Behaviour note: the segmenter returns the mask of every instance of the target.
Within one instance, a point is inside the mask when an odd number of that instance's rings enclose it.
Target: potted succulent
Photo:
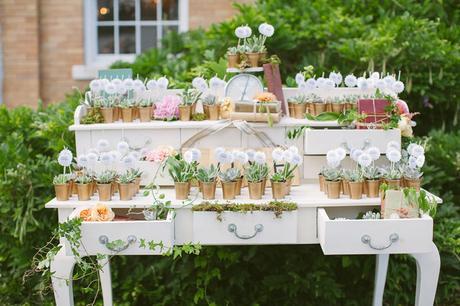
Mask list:
[[[258,37],[254,36],[250,38],[249,38],[246,46],[245,55],[247,56],[249,63],[250,67],[254,68],[259,66],[259,62],[261,46],[261,41]]]
[[[59,201],[66,201],[68,200],[70,196],[69,189],[69,176],[66,174],[58,174],[60,175],[56,175],[53,179],[53,182],[55,190],[56,198]]]
[[[139,113],[139,117],[141,122],[150,122],[152,118],[153,110],[153,101],[149,99],[143,99],[138,102],[139,107],[138,109]]]
[[[407,149],[408,157],[407,162],[404,167],[403,170],[404,183],[405,187],[415,188],[417,192],[420,191],[420,187],[423,175],[423,172],[420,171],[423,166],[425,161],[424,148],[416,143],[410,143]]]
[[[131,200],[132,198],[132,189],[131,184],[134,182],[135,178],[129,171],[126,171],[126,172],[118,176],[117,183],[118,181],[118,189],[120,200],[124,201]]]
[[[341,182],[342,180],[341,190],[344,195],[350,195],[349,183],[350,179],[350,174],[351,174],[349,169],[343,169],[341,173]]]
[[[227,51],[227,56],[228,68],[237,68],[238,66],[240,57],[238,48],[236,47],[229,47]]]
[[[268,176],[268,167],[265,162],[261,164],[253,162],[255,163],[249,163],[249,167],[245,168],[245,173],[244,175],[248,183],[249,195],[250,199],[261,199],[263,194],[264,185],[263,183],[264,179]]]
[[[306,108],[306,104],[308,100],[307,96],[302,94],[295,96],[288,99],[288,103],[291,103],[293,112],[291,113],[291,117],[293,117],[297,119],[303,119],[305,118]]]
[[[283,199],[287,192],[287,185],[286,178],[283,174],[282,172],[275,172],[271,177],[271,181],[272,195],[274,199]]]
[[[97,183],[97,187],[99,199],[101,201],[109,201],[111,200],[112,190],[112,182],[113,176],[111,172],[109,171],[104,171],[97,175],[95,179]]]
[[[354,169],[349,172],[348,180],[349,190],[349,194],[351,199],[360,199],[362,198],[363,190],[363,175],[361,169]]]
[[[188,88],[184,89],[180,96],[181,96],[181,103],[179,106],[179,119],[182,121],[190,121],[191,117],[194,112],[193,110],[196,106],[196,104],[200,98],[202,94],[203,93],[196,89],[195,89]]]
[[[78,200],[81,201],[85,201],[90,200],[90,198],[92,194],[91,190],[92,186],[92,179],[89,175],[85,174],[82,175],[77,177],[76,180],[77,184]]]
[[[342,113],[343,109],[343,105],[341,101],[341,98],[337,97],[333,98],[335,99],[332,99],[331,111],[337,113]]]
[[[332,168],[326,168],[323,172],[322,174],[324,177],[326,187],[327,195],[329,199],[337,199],[340,197],[341,183],[341,173],[340,169],[330,167]]]
[[[109,96],[110,97],[98,97],[97,102],[97,103],[100,108],[100,113],[102,114],[105,123],[112,123],[113,121],[113,98]]]
[[[202,100],[203,104],[203,109],[207,119],[210,120],[219,120],[219,106],[217,102],[217,96],[210,94],[209,94]]]
[[[263,23],[259,25],[258,30],[260,34],[259,39],[259,51],[258,49],[259,55],[259,60],[263,62],[266,58],[267,52],[265,45],[265,42],[268,37],[272,37],[274,33],[274,28],[271,24]]]
[[[129,170],[129,171],[134,178],[134,183],[133,194],[135,194],[139,192],[140,188],[141,177],[143,173],[139,168],[133,168]]]
[[[241,174],[239,170],[235,168],[228,168],[227,170],[219,172],[219,177],[221,182],[223,195],[223,199],[230,200],[231,200],[235,199],[236,193],[236,189],[237,179],[241,177]]]
[[[190,150],[185,152],[183,157],[179,154],[175,156],[171,156],[166,160],[166,164],[168,168],[168,171],[174,182],[175,186],[176,200],[183,200],[187,199],[190,189],[190,182],[194,176],[196,165],[196,161],[199,160],[199,155],[198,150]]]
[[[123,122],[132,122],[133,120],[133,110],[132,105],[133,107],[133,101],[130,101],[132,100],[126,98],[120,101],[119,106],[121,110],[121,113]]]
[[[203,199],[207,200],[211,200],[215,199],[216,185],[216,183],[218,175],[218,171],[217,167],[212,164],[209,168],[201,168],[197,170],[197,172],[196,177],[200,184],[201,190],[203,195]]]
[[[283,175],[286,179],[286,194],[290,194],[292,182],[292,179],[295,177],[294,172],[297,168],[302,162],[302,158],[298,153],[298,149],[296,146],[292,146],[287,149],[283,151],[283,159],[285,163],[284,162],[283,171]]]
[[[387,145],[386,157],[390,162],[390,166],[385,173],[384,176],[386,182],[389,187],[393,187],[400,188],[401,186],[401,181],[402,173],[400,168],[398,164],[400,161],[402,156],[400,151],[399,144],[391,142]]]
[[[382,169],[378,167],[372,166],[368,167],[363,169],[363,175],[365,179],[365,180],[364,184],[367,185],[366,192],[365,192],[367,196],[368,197],[372,198],[379,197],[379,192],[380,182],[382,175]]]

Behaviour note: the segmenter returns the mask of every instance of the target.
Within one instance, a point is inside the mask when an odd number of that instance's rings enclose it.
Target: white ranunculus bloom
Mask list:
[[[306,80],[307,87],[313,89],[317,87],[317,81],[313,78],[308,78],[310,79]]]
[[[202,84],[206,84],[206,80],[204,78],[200,77],[195,77],[192,81],[192,86],[195,88],[199,88]]]
[[[386,85],[388,88],[392,88],[394,83],[396,82],[395,77],[391,75],[389,75],[383,78],[384,82],[385,80]]]
[[[279,163],[283,161],[283,150],[280,148],[275,148],[272,152],[272,158],[275,162]]]
[[[400,150],[401,148],[399,143],[395,141],[390,141],[389,143],[388,141],[387,147],[387,151],[392,148],[393,149]]]
[[[101,81],[97,79],[95,79],[91,81],[89,85],[90,88],[93,93],[97,93],[101,91],[103,87],[103,85]]]
[[[121,155],[126,155],[129,151],[129,145],[128,143],[124,141],[120,141],[117,145],[117,149],[119,153],[120,152]]]
[[[123,84],[127,90],[133,89],[134,87],[134,81],[130,78],[126,78],[128,79],[123,80]]]
[[[339,86],[342,82],[343,78],[341,73],[340,72],[336,73],[335,72],[331,72],[329,75],[329,79],[333,80],[336,85]]]
[[[366,167],[370,166],[373,160],[371,156],[367,153],[362,153],[358,158],[358,164],[362,167]]]
[[[341,161],[345,158],[346,154],[346,150],[344,148],[340,147],[339,147],[335,149],[335,151],[340,161]]]
[[[222,147],[218,147],[214,149],[214,153],[217,157],[217,153],[218,154],[222,152],[225,152],[225,149]]]
[[[86,155],[82,155],[77,158],[77,165],[82,168],[83,168],[87,167],[88,163],[88,159]]]
[[[335,87],[336,84],[335,83],[332,79],[326,79],[325,82],[325,88],[331,89]]]
[[[374,146],[369,148],[366,151],[367,155],[368,153],[374,161],[380,158],[380,153],[381,155],[380,149],[377,147]]]
[[[361,154],[362,156],[363,152],[361,149],[352,149],[350,153],[350,157],[356,162],[357,162],[360,156]]]
[[[246,151],[246,153],[248,157],[248,161],[252,161],[250,162],[254,161],[256,152],[254,150],[250,149]]]
[[[417,158],[414,156],[410,156],[408,160],[408,164],[409,168],[413,169],[417,168]]]
[[[156,90],[158,87],[158,85],[156,80],[149,80],[146,85],[148,90]]]
[[[375,87],[379,89],[381,91],[385,90],[386,86],[385,81],[382,79],[378,79],[380,80],[376,80],[375,83]]]
[[[370,88],[369,83],[365,78],[361,77],[357,79],[357,87],[361,89],[362,90],[366,90]]]
[[[417,157],[423,155],[424,155],[425,151],[423,147],[420,145],[413,143],[412,143],[408,146],[407,150],[410,155]]]
[[[298,150],[297,146],[291,146],[287,149],[290,151],[295,154],[298,154],[299,152],[299,148]]]
[[[379,72],[373,72],[370,76],[370,78],[376,80],[380,79],[380,75]]]
[[[219,163],[224,164],[233,162],[233,154],[229,152],[225,151],[220,151],[216,153],[216,159],[218,162]]]
[[[100,162],[104,165],[108,166],[109,165],[113,162],[113,159],[110,153],[106,152],[105,152],[100,155]]]
[[[186,162],[190,164],[191,163],[194,161],[193,158],[193,154],[191,150],[189,150],[184,153],[183,158]]]
[[[211,78],[209,82],[209,86],[211,90],[215,91],[222,87],[223,83],[223,80],[222,80],[216,76],[215,76]]]
[[[336,160],[334,161],[328,161],[328,166],[332,168],[336,168],[340,166],[340,161]]]
[[[101,139],[99,140],[98,141],[96,147],[99,153],[100,152],[105,152],[109,150],[109,145],[110,147],[109,141],[106,139]]]
[[[194,161],[198,162],[200,160],[202,155],[200,150],[196,148],[192,148],[190,151],[192,152],[193,157],[193,161]]]
[[[392,87],[392,89],[393,91],[398,94],[404,91],[404,83],[400,81],[395,81]]]
[[[97,161],[98,159],[98,155],[96,153],[92,152],[91,152],[87,154],[87,158],[89,163],[93,163]]]
[[[123,165],[127,168],[134,168],[136,160],[131,156],[129,155],[127,156],[125,156],[122,160]]]
[[[258,29],[260,34],[261,34],[267,37],[271,37],[274,33],[274,27],[271,25],[266,23],[262,23],[259,27]]]
[[[116,86],[117,86],[123,83],[121,79],[115,78],[116,79],[112,79],[111,83]]]
[[[157,84],[159,88],[159,89],[164,90],[166,90],[167,89],[169,84],[169,80],[165,77],[161,77],[157,79]]]
[[[122,84],[120,84],[116,86],[117,89],[117,93],[121,95],[125,94],[127,92],[127,88],[123,85],[125,84],[120,83]]]
[[[246,38],[246,32],[243,26],[242,26],[235,28],[235,35],[238,37],[236,38],[242,39]]]
[[[283,153],[283,157],[284,161],[288,162],[286,163],[291,163],[292,161],[292,160],[294,153],[292,151],[288,150],[284,150]]]
[[[254,156],[254,161],[255,163],[260,165],[265,163],[266,161],[266,156],[264,152],[256,152]]]
[[[416,160],[416,164],[419,168],[423,167],[423,166],[425,162],[425,155],[419,155]]]
[[[145,91],[145,87],[144,83],[141,80],[137,79],[135,80],[134,81],[134,90],[137,92],[141,92]]]
[[[393,149],[389,149],[391,150],[387,151],[387,158],[390,162],[395,163],[399,162],[401,158],[401,154],[399,150]]]
[[[293,155],[291,159],[290,163],[294,165],[298,165],[302,164],[302,156],[296,153],[293,153]]]
[[[66,148],[62,150],[61,150],[59,154],[59,155],[63,155],[70,156],[71,159],[73,156],[72,152],[68,149]]]
[[[345,80],[345,85],[348,87],[355,87],[357,84],[357,78],[352,74],[346,76],[344,82]]]
[[[317,87],[320,88],[325,88],[326,86],[326,79],[323,77],[319,77],[316,82]]]
[[[340,160],[338,154],[335,150],[329,150],[326,155],[326,159],[328,164],[334,164],[338,162],[340,163]]]
[[[246,152],[240,151],[236,151],[234,155],[234,160],[242,164],[246,164],[249,160],[248,154]]]
[[[295,81],[298,86],[303,83],[305,82],[305,78],[303,74],[299,72],[300,73],[297,73],[295,77]]]
[[[65,167],[69,167],[71,165],[72,161],[72,156],[70,156],[66,154],[59,154],[58,158],[58,162],[61,166]]]
[[[249,38],[252,34],[252,29],[248,26],[243,26],[244,31],[245,33],[245,37],[243,38]]]
[[[117,92],[117,88],[114,84],[110,83],[104,86],[104,91],[108,94],[110,95],[118,93]]]
[[[121,160],[121,156],[120,152],[116,150],[113,150],[109,152],[111,155],[114,161],[116,162]]]

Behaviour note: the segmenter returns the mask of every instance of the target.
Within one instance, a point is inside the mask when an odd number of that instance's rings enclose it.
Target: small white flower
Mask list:
[[[201,155],[202,155],[200,150],[195,148],[193,148],[189,150],[192,152],[192,160],[196,162],[197,162],[201,159]]]
[[[336,73],[335,72],[331,72],[329,75],[329,79],[334,80],[332,81],[336,84],[335,85],[339,86],[342,82],[343,78],[340,72]]]
[[[152,91],[157,89],[158,87],[157,81],[155,80],[149,80],[146,85],[146,86],[148,90],[152,90]]]
[[[116,78],[114,79],[112,79],[111,83],[116,86],[118,86],[124,82],[120,79]]]
[[[98,160],[98,156],[97,154],[93,152],[89,152],[87,155],[87,158],[89,163],[93,163],[97,161]]]
[[[134,88],[134,81],[130,78],[126,78],[128,79],[123,80],[123,84],[127,90],[130,90]]]
[[[295,79],[296,84],[299,86],[305,82],[305,78],[303,74],[299,72],[299,73],[296,74]]]
[[[374,86],[375,84],[375,87],[379,89],[381,91],[385,90],[386,86],[386,84],[384,80],[382,79],[378,79],[377,81],[376,79]]]
[[[335,87],[336,84],[335,83],[332,79],[326,79],[325,82],[325,88],[331,89]]]
[[[395,76],[389,75],[383,78],[383,80],[384,80],[387,87],[389,88],[393,88],[393,85],[396,81],[394,77]]]
[[[397,213],[393,213],[388,217],[391,219],[400,219],[400,217]]]
[[[359,157],[363,154],[363,151],[360,149],[352,149],[350,153],[350,155],[351,159],[355,161],[356,162],[358,162]]]
[[[206,81],[204,78],[200,77],[195,77],[192,81],[192,85],[193,87],[198,89],[199,88],[203,85],[201,84],[205,84],[207,88]]]
[[[340,166],[340,161],[336,160],[335,161],[331,160],[332,161],[328,161],[328,166],[332,168],[336,168]]]
[[[425,151],[423,147],[420,145],[413,143],[411,143],[408,147],[407,149],[408,153],[412,156],[418,157],[419,156],[424,155]]]
[[[408,164],[409,168],[413,169],[417,168],[417,157],[413,156],[410,156],[408,160]]]
[[[65,167],[69,167],[71,165],[72,161],[72,156],[70,156],[66,154],[59,154],[58,158],[58,162],[61,166]]]
[[[141,92],[145,91],[145,86],[144,84],[141,80],[137,79],[134,82],[134,90],[137,92]]]
[[[337,152],[335,151],[337,150],[329,150],[326,155],[326,158],[329,165],[333,164],[340,163],[340,160]]]
[[[225,150],[223,147],[217,147],[216,149],[215,147],[214,154],[216,156],[221,153],[226,151]]]
[[[238,37],[236,38],[242,39],[246,38],[246,32],[243,26],[242,26],[235,28],[235,35]]]
[[[100,155],[100,162],[105,165],[107,166],[111,164],[113,161],[113,159],[110,153],[106,152],[105,152]]]
[[[290,163],[294,165],[298,165],[302,164],[302,156],[298,154],[294,153],[293,154],[293,155],[291,159]]]
[[[266,161],[266,156],[264,152],[256,152],[254,156],[254,161],[255,163],[260,165],[265,163]]]
[[[88,157],[86,155],[82,155],[77,158],[77,165],[82,168],[83,168],[87,167],[88,163]]]
[[[223,164],[232,163],[233,161],[233,154],[229,152],[225,151],[220,151],[216,153],[216,159],[219,163]]]
[[[259,33],[267,37],[271,37],[274,33],[274,27],[272,25],[265,23],[261,23],[263,24],[260,24],[258,29]]]
[[[381,155],[380,149],[377,147],[374,146],[369,148],[366,151],[366,153],[370,155],[373,161],[374,161],[380,158],[380,153]]]
[[[246,152],[240,151],[236,151],[234,154],[234,160],[242,164],[246,164],[249,160],[248,154]]]
[[[250,162],[254,161],[256,152],[254,150],[250,149],[246,151],[246,153],[248,157],[248,161],[252,161]]]
[[[122,160],[121,159],[121,155],[119,151],[114,150],[109,152],[111,154],[112,158],[115,162],[118,161]]]
[[[288,149],[288,150],[283,151],[283,158],[287,163],[291,163],[292,159],[294,155],[293,152]]]
[[[98,141],[96,147],[99,153],[100,152],[105,152],[109,150],[109,141],[105,139],[101,139],[99,140]]]
[[[317,87],[320,88],[325,88],[326,86],[326,79],[322,77],[319,77],[316,82]]]
[[[340,161],[341,161],[345,158],[346,154],[346,150],[344,148],[340,147],[339,147],[335,149],[335,151]]]
[[[425,155],[421,155],[417,157],[416,163],[419,168],[423,167],[423,166],[425,162]]]
[[[127,168],[134,168],[135,163],[136,161],[132,156],[128,155],[129,156],[125,156],[122,160],[123,165]]]
[[[401,158],[401,154],[399,150],[393,149],[389,149],[391,150],[387,151],[387,158],[390,162],[395,163],[399,162]]]
[[[275,162],[280,163],[283,161],[283,150],[280,148],[275,148],[272,152],[272,158]]]
[[[121,155],[126,155],[129,151],[129,145],[128,143],[124,141],[120,141],[117,145],[117,149],[119,153],[120,152]]]
[[[352,74],[345,76],[345,85],[348,87],[355,87],[357,85],[357,81],[356,77]]]
[[[120,83],[120,84],[116,86],[117,92],[118,94],[122,95],[126,93],[127,92],[127,88],[125,87],[123,83]]]
[[[169,80],[165,77],[160,77],[157,81],[157,85],[160,90],[165,90],[167,89],[169,84]]]
[[[140,153],[136,151],[133,151],[129,153],[129,157],[130,155],[134,160],[138,161],[139,159],[140,161],[141,155]]]
[[[387,152],[390,149],[395,149],[399,151],[401,148],[399,143],[395,141],[390,141],[389,143],[388,141],[387,148]]]
[[[317,81],[313,78],[309,78],[306,82],[307,88],[312,89],[316,88],[317,86]]]
[[[380,76],[378,72],[373,72],[370,76],[371,79],[376,80],[380,79]]]
[[[92,80],[89,85],[90,88],[93,93],[98,93],[102,90],[103,86],[102,82],[100,80],[96,79],[94,80]]]
[[[299,148],[298,150],[297,146],[291,146],[287,149],[290,151],[294,154],[299,154]]]
[[[371,156],[365,152],[358,157],[358,164],[362,167],[366,167],[370,166],[373,160]]]
[[[252,29],[248,26],[243,26],[244,31],[245,33],[245,37],[243,38],[249,38],[252,34]]]
[[[400,81],[395,81],[392,87],[392,89],[393,91],[398,94],[404,91],[404,83]]]
[[[220,88],[224,87],[225,81],[222,80],[216,76],[215,76],[210,79],[209,84],[210,89],[214,91],[218,90]]]
[[[66,148],[62,150],[61,150],[59,154],[59,155],[63,155],[70,156],[71,159],[73,156],[72,152],[68,149]]]
[[[193,154],[191,150],[189,150],[184,153],[183,158],[186,162],[190,164],[191,163],[194,161],[193,158]]]
[[[114,84],[110,83],[105,85],[104,90],[107,94],[111,95],[117,93],[117,88]]]
[[[370,85],[366,79],[362,77],[361,77],[357,79],[357,84],[358,88],[362,89],[360,90],[365,90],[369,89]]]

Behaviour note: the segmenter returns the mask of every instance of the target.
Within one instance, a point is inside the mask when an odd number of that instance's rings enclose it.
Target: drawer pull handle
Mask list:
[[[356,148],[349,145],[347,141],[345,141],[341,144],[343,148],[350,152],[350,154],[353,149],[360,149],[364,151],[367,148],[371,145],[371,141],[369,139],[365,139],[362,147],[360,148]]]
[[[390,247],[391,245],[399,240],[399,235],[396,233],[394,233],[389,236],[389,243],[385,246],[376,246],[372,245],[371,237],[368,235],[364,235],[361,237],[361,241],[365,244],[368,244],[372,249],[379,250],[384,250]]]
[[[228,230],[230,233],[234,233],[234,234],[237,238],[246,240],[255,237],[258,233],[263,231],[264,228],[262,224],[259,224],[255,225],[254,230],[255,230],[254,234],[250,235],[242,235],[238,234],[236,225],[232,223],[228,225]]]
[[[110,242],[108,237],[106,235],[102,235],[100,236],[99,237],[99,242],[104,245],[111,251],[118,252],[120,252],[127,249],[130,245],[136,242],[137,240],[136,236],[132,235],[127,236],[127,240],[122,246],[119,242],[123,243],[122,241],[120,240],[115,240],[114,242]]]

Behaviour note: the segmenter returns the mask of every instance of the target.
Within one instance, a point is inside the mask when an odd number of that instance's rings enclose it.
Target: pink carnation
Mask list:
[[[398,100],[397,99],[396,104],[399,110],[400,114],[408,114],[410,113],[409,110],[408,106],[406,102],[402,100]]]
[[[155,107],[154,114],[155,118],[160,119],[165,119],[170,120],[179,116],[179,110],[178,106],[179,106],[181,101],[179,97],[174,95],[168,95],[164,97],[162,101],[156,104],[156,109]]]
[[[168,146],[159,146],[158,148],[148,152],[145,155],[145,160],[152,162],[162,162],[170,156],[174,156],[176,153],[174,149],[172,147]]]

